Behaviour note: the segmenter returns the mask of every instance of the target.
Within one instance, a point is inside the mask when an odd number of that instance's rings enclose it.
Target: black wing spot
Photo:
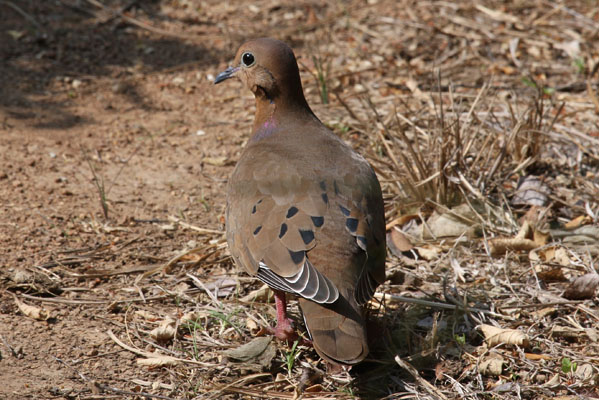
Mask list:
[[[326,183],[325,181],[321,181],[319,184],[321,189],[324,191],[326,191]]]
[[[328,204],[328,195],[326,193],[322,193],[322,195],[321,196],[324,203]]]
[[[251,212],[253,214],[255,214],[257,210],[256,205],[254,205]]]
[[[356,236],[356,239],[358,243],[359,247],[366,251],[367,247],[367,241],[366,237],[362,236]]]
[[[294,264],[298,265],[304,261],[305,253],[305,251],[299,251],[295,252],[295,251],[288,250],[291,258]]]
[[[299,232],[302,238],[302,239],[306,245],[313,241],[315,236],[314,237],[314,232],[310,230],[301,230],[300,228]]]
[[[350,214],[350,210],[341,205],[339,205],[339,207],[341,211],[344,215],[344,216],[349,217]]]
[[[297,207],[293,206],[289,208],[287,213],[286,218],[291,218],[295,215],[296,215],[298,211],[299,211]]]
[[[349,230],[351,233],[355,233],[357,229],[359,223],[358,219],[354,218],[347,218],[346,221],[346,226]]]
[[[315,227],[320,228],[324,223],[324,217],[320,216],[311,216],[312,221]]]
[[[333,182],[334,186],[334,191],[337,196],[339,193],[339,189],[336,181]]]
[[[256,204],[261,204],[263,200],[264,199],[259,199],[261,200],[258,200]]]
[[[253,235],[257,235],[260,231],[262,228],[262,226],[259,226],[254,230]]]
[[[287,224],[283,223],[281,226],[280,232],[279,234],[279,238],[282,238],[286,233],[288,229],[288,228]]]

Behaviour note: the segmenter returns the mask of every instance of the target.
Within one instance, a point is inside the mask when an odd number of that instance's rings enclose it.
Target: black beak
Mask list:
[[[238,68],[230,67],[228,67],[222,72],[217,75],[214,81],[214,84],[217,84],[226,80],[233,77],[238,70]]]

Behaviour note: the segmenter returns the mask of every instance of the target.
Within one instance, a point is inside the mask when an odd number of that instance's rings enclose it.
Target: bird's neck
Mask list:
[[[279,96],[272,98],[262,92],[255,93],[256,103],[256,110],[253,127],[253,134],[250,141],[260,140],[275,134],[282,123],[291,122],[292,119],[298,121],[306,120],[311,120],[315,117],[303,96],[294,98],[289,96]]]

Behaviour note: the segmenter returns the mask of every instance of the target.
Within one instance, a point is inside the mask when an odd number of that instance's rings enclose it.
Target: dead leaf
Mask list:
[[[259,326],[255,321],[254,319],[248,317],[247,319],[246,317],[246,326],[249,331],[253,334],[254,334],[259,331],[260,327]]]
[[[169,366],[173,366],[179,363],[179,360],[173,357],[167,356],[158,356],[142,359],[137,359],[136,362],[139,365],[143,366],[156,367]]]
[[[26,316],[37,320],[44,321],[50,319],[50,313],[45,309],[29,305],[22,302],[15,296],[14,298],[17,305],[21,313]]]
[[[597,374],[592,365],[588,363],[584,363],[586,364],[579,365],[575,372],[575,376],[579,379],[584,382],[588,382],[592,381],[595,376],[596,379],[597,375]]]
[[[304,390],[306,392],[310,393],[314,393],[323,392],[324,390],[323,386],[320,384],[316,384],[314,385],[309,387]]]
[[[522,226],[524,221],[528,221],[532,226],[538,226],[546,212],[544,207],[531,206],[522,217],[518,220]]]
[[[540,261],[544,263],[556,263],[566,267],[571,265],[571,261],[566,248],[559,246],[552,246],[550,247],[545,247],[545,248],[533,251],[529,254],[529,258],[534,261]]]
[[[565,247],[560,247],[556,249],[552,262],[553,260],[563,266],[570,266],[571,264],[571,260]]]
[[[205,311],[191,311],[186,313],[180,318],[180,324],[193,323],[198,321],[202,318],[204,318],[210,315],[209,312]]]
[[[306,21],[306,25],[313,25],[317,23],[318,23],[319,19],[315,12],[313,7],[309,5],[307,6],[308,10],[308,16]]]
[[[535,242],[529,239],[513,238],[497,238],[489,240],[489,244],[491,256],[495,257],[503,255],[509,251],[530,251],[535,249],[538,247]]]
[[[564,226],[564,228],[570,230],[578,228],[581,226],[591,224],[593,221],[591,217],[587,215],[581,215],[567,222]]]
[[[159,225],[158,228],[165,231],[175,231],[177,228],[178,227],[174,224],[162,224],[164,225]]]
[[[599,341],[599,334],[597,330],[593,328],[586,328],[584,329],[586,334],[592,342],[596,342]]]
[[[435,366],[435,376],[437,380],[445,379],[444,378],[444,376],[446,372],[446,368],[444,367],[443,363],[437,363]]]
[[[455,257],[451,256],[450,260],[450,264],[454,272],[454,280],[458,281],[458,280],[465,283],[467,281],[466,280],[464,276],[466,272],[461,266],[457,259]]]
[[[521,206],[525,205],[528,206],[544,206],[546,203],[548,198],[547,196],[550,192],[549,188],[545,184],[538,176],[527,176],[520,180],[515,194],[512,199],[512,204]]]
[[[243,363],[244,368],[255,370],[263,370],[269,368],[273,359],[276,354],[276,347],[272,341],[272,336],[265,336],[261,337],[258,337],[247,343],[236,348],[230,349],[223,352],[224,356],[235,362]]]
[[[410,214],[406,215],[403,215],[393,220],[386,225],[386,230],[388,231],[392,229],[392,228],[396,226],[400,226],[400,227],[411,221],[416,219],[416,220],[420,218],[421,217],[417,214]]]
[[[266,302],[273,299],[273,292],[267,285],[263,285],[262,287],[249,293],[249,294],[239,299],[240,302],[245,303],[262,302]]]
[[[539,230],[535,228],[533,231],[533,241],[538,247],[542,247],[548,243],[550,236],[550,234],[547,230],[546,232]]]
[[[480,227],[476,215],[472,209],[468,204],[463,204],[452,208],[449,212],[440,213],[436,211],[428,218],[422,229],[422,238],[427,239],[456,238],[464,235],[471,238],[479,236],[477,233]]]
[[[418,82],[412,78],[408,78],[405,82],[406,87],[410,90],[415,98],[421,101],[426,104],[428,104],[431,109],[434,109],[434,105],[428,93],[426,94],[422,92],[419,88]],[[415,60],[413,58],[412,62]]]
[[[529,353],[525,353],[525,358],[527,359],[536,361],[537,360],[551,360],[555,358],[549,355],[543,354]]]
[[[489,347],[490,347],[502,344],[510,344],[525,347],[529,347],[529,340],[527,335],[519,330],[499,328],[491,325],[482,324],[478,327],[482,332]]]
[[[565,326],[557,325],[553,325],[551,329],[551,337],[557,337],[567,339],[577,339],[581,337],[583,333],[580,330]]]
[[[160,326],[154,329],[150,332],[150,336],[155,340],[161,342],[165,342],[170,340],[174,338],[177,331],[175,321],[169,318],[161,322]]]
[[[323,373],[310,367],[303,367],[301,375],[299,379],[299,383],[298,387],[300,391],[305,391],[309,387],[313,387],[321,382],[323,378]]]
[[[221,278],[214,281],[207,282],[204,286],[208,290],[215,293],[217,297],[225,297],[229,295],[237,288],[238,282],[237,280],[230,278]]]
[[[136,310],[134,313],[135,315],[140,317],[146,320],[151,322],[159,320],[159,317],[156,315],[151,313],[151,312],[144,310]]]
[[[542,385],[543,387],[547,387],[552,388],[560,386],[561,382],[560,381],[560,375],[556,373],[553,377]],[[553,400],[567,400],[563,397],[567,397],[565,396],[558,396],[556,397],[552,397]],[[568,400],[572,400],[574,399],[570,399]]]
[[[554,314],[558,311],[557,307],[546,307],[530,313],[530,315],[534,317],[535,320],[539,320],[547,316]]]
[[[202,161],[207,164],[217,166],[223,166],[227,164],[228,158],[229,157],[224,156],[221,156],[217,157],[204,157]]]
[[[424,245],[426,246],[419,247],[415,247],[416,250],[421,257],[426,260],[429,261],[437,258],[439,254],[443,251],[441,247],[433,245]]]
[[[550,236],[547,234],[537,233],[532,224],[527,220],[524,221],[517,235],[513,238],[500,237],[489,240],[490,254],[495,257],[503,255],[508,251],[525,251],[529,252],[545,244]]]
[[[264,352],[272,341],[272,337],[268,336],[256,338],[251,341],[236,348],[230,349],[223,352],[225,356],[231,359],[242,362],[250,360],[258,356]]]
[[[595,294],[596,290],[599,285],[599,275],[596,273],[590,273],[579,277],[575,279],[563,293],[563,297],[570,300],[580,300],[593,298]]]
[[[561,268],[553,268],[548,270],[537,272],[537,277],[541,280],[546,283],[559,282],[567,281],[568,280],[565,276]]]
[[[26,34],[26,32],[25,30],[21,31],[13,30],[7,30],[6,33],[8,33],[14,40],[18,40]]]
[[[584,246],[595,254],[599,251],[598,247],[599,239],[599,225],[584,225],[572,230],[560,230],[558,229],[549,231],[554,239],[562,239],[563,243]]]
[[[422,278],[417,275],[410,272],[405,271],[401,270],[397,270],[387,275],[387,279],[391,284],[396,285],[402,285],[406,287],[412,287],[417,288],[421,286],[422,282]]]
[[[397,229],[393,228],[387,235],[387,244],[392,253],[393,254],[398,257],[404,256],[404,252],[410,251],[413,247],[413,246],[409,239],[402,232]]]
[[[565,52],[570,58],[575,59],[579,57],[581,51],[580,46],[580,40],[573,40],[571,41],[554,42],[553,45],[554,48],[559,49]]]
[[[494,357],[486,358],[480,362],[478,369],[479,373],[480,373],[486,376],[497,376],[501,375],[503,369],[504,361],[502,357]]]

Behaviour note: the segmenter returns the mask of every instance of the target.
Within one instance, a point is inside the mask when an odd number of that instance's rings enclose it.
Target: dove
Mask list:
[[[287,315],[287,295],[297,297],[307,331],[316,352],[329,363],[350,366],[361,362],[369,353],[364,305],[369,301],[378,286],[384,282],[386,253],[384,207],[380,184],[370,164],[322,123],[311,110],[304,96],[297,61],[291,48],[281,41],[269,37],[247,41],[238,49],[233,64],[215,77],[215,85],[234,77],[255,95],[256,109],[252,132],[228,182],[226,213],[226,234],[230,253],[239,267],[268,285],[274,292],[277,320],[273,333],[279,339],[290,341],[297,339],[294,323]]]

